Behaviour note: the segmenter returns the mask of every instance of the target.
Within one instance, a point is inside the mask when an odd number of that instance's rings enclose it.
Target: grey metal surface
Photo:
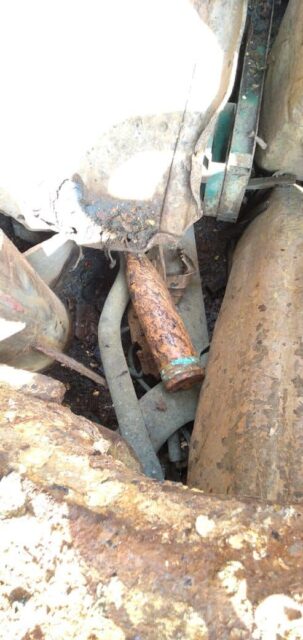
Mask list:
[[[49,287],[53,287],[57,283],[64,268],[74,259],[75,263],[78,258],[80,250],[76,243],[59,234],[56,234],[50,238],[34,246],[25,252],[23,254],[36,272]]]
[[[276,186],[281,187],[287,187],[295,185],[297,178],[295,174],[282,174],[278,173],[271,176],[260,176],[255,178],[251,178],[247,185],[247,190],[269,189]]]
[[[167,393],[164,388],[161,382],[140,399],[140,407],[144,418],[145,424],[150,436],[151,441],[155,451],[158,451],[171,435],[186,424],[194,420],[199,397],[200,389],[197,387],[172,394]]]

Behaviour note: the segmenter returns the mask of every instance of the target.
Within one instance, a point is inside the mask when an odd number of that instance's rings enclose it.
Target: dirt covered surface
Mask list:
[[[83,257],[79,260],[78,264],[67,271],[56,288],[56,292],[68,309],[72,323],[72,335],[67,354],[97,373],[104,375],[99,351],[97,334],[100,315],[105,301],[117,273],[117,266],[112,268],[110,262],[102,251],[82,248]],[[109,391],[74,371],[66,368],[56,363],[47,373],[66,384],[67,390],[63,404],[69,406],[74,413],[82,415],[91,420],[112,429],[117,429],[117,423]]]
[[[200,272],[209,336],[211,338],[223,298],[227,281],[230,258],[230,253],[233,243],[231,236],[231,225],[228,223],[219,223],[211,218],[203,217],[195,226],[195,233]]]

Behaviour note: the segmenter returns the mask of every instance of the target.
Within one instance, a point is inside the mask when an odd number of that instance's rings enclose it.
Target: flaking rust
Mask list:
[[[204,376],[204,371],[200,364],[199,358],[184,324],[175,307],[165,283],[160,275],[147,256],[128,253],[126,256],[127,278],[130,294],[135,310],[167,391],[175,391],[188,388],[202,380]]]

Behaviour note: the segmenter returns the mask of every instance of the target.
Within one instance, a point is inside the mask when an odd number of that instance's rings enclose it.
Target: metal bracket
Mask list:
[[[274,0],[269,0],[266,4],[255,1],[249,20],[247,31],[242,73],[237,104],[228,103],[219,115],[213,136],[209,143],[204,162],[205,169],[202,181],[202,188],[203,206],[205,214],[224,221],[233,222],[237,220],[245,192],[250,178],[255,150],[261,104],[274,7]]]

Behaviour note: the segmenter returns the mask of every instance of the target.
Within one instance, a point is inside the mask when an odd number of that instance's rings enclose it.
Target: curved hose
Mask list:
[[[134,389],[121,343],[121,321],[129,299],[129,295],[125,275],[124,261],[121,256],[120,268],[118,274],[104,305],[98,327],[98,336],[100,352],[105,375],[111,395],[117,418],[120,432],[123,437],[133,449],[141,462],[144,471],[148,476],[163,480],[163,473],[160,463],[156,455],[147,431],[143,415]]]

